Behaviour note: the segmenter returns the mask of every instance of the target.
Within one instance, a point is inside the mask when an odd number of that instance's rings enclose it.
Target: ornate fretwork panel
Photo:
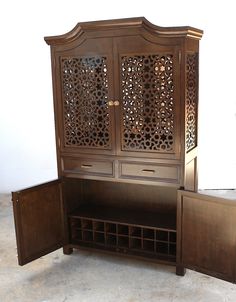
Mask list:
[[[65,146],[75,146],[92,148],[109,149],[111,144],[110,141],[110,120],[108,108],[108,85],[107,62],[106,57],[102,56],[96,56],[92,57],[83,57],[61,58],[62,93],[64,112],[64,140]]]
[[[192,54],[187,54],[186,73],[187,78],[186,81],[186,150],[189,151],[197,145],[197,112],[198,90],[197,91],[198,84],[198,53],[190,53]]]
[[[121,59],[121,77],[123,109],[122,124],[123,122],[122,145],[122,150],[139,151],[150,151],[173,152],[174,146],[174,86],[173,63],[173,54],[154,54],[152,55],[146,55],[124,56]]]

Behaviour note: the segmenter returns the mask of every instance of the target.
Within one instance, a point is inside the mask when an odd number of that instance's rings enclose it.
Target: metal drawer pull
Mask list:
[[[143,169],[142,172],[148,173],[152,174],[155,173],[155,170],[147,169]]]
[[[114,102],[114,106],[119,106],[119,101],[117,100],[115,101]]]
[[[88,168],[86,169],[92,168],[92,165],[88,164],[83,164],[82,163],[81,168]]]
[[[114,106],[114,102],[112,100],[108,102],[109,107],[110,106]]]

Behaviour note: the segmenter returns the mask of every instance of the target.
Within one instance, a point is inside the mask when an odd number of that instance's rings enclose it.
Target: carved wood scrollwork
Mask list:
[[[62,95],[64,108],[64,141],[66,146],[76,146],[93,148],[108,149],[110,148],[110,119],[108,105],[108,86],[107,61],[105,56],[95,56],[91,57],[83,57],[61,58]]]
[[[191,54],[187,54],[186,71],[187,80],[186,81],[186,150],[189,151],[195,147],[196,147],[197,143],[197,114],[198,88],[198,53],[189,53]]]
[[[174,88],[173,65],[173,54],[166,54],[143,55],[125,56],[121,57],[121,85],[123,108],[123,118],[122,149],[136,151],[152,151],[169,152],[173,151],[174,139]]]

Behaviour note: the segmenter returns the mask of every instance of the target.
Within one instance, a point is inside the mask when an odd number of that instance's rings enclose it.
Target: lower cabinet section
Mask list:
[[[91,206],[83,206],[69,217],[70,233],[70,238],[72,245],[90,247],[122,253],[153,258],[168,262],[175,263],[176,259],[176,240],[175,217],[167,217],[167,214],[141,212],[126,209],[124,214],[122,215],[121,211],[125,211],[118,208]]]
[[[12,193],[19,264],[23,265],[64,246],[65,254],[70,254],[73,248],[85,247],[150,259],[158,262],[175,265],[177,275],[184,275],[185,268],[191,269],[235,283],[236,279],[236,198],[229,199],[181,190],[177,191],[176,188],[164,187],[140,184],[120,183],[72,178],[64,178]]]

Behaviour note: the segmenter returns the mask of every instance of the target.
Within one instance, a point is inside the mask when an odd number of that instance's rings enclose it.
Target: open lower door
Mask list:
[[[235,270],[236,266],[236,201],[202,194],[183,191],[178,191],[177,229],[178,239],[177,267],[182,268],[188,268],[222,279],[235,283],[236,279],[236,274]]]
[[[56,180],[47,183],[12,193],[12,197],[14,213],[16,236],[17,241],[18,259],[19,264],[23,265],[63,246],[64,240],[64,223],[63,204],[61,184],[61,180]]]

